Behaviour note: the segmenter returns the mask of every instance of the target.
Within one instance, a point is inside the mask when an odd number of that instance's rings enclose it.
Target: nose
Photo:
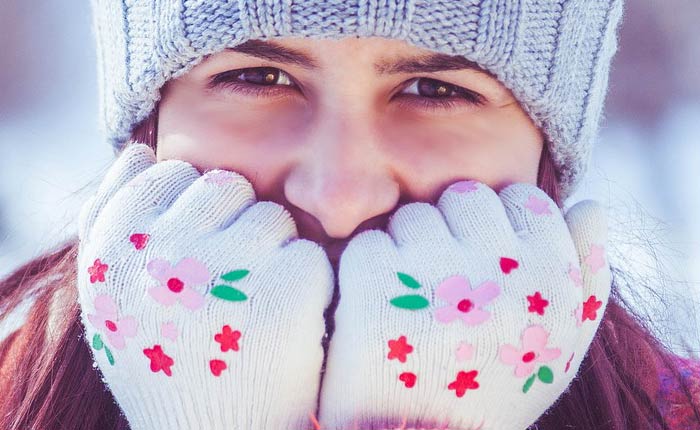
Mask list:
[[[399,201],[400,187],[392,172],[390,162],[379,144],[378,128],[362,114],[336,111],[316,120],[310,124],[304,136],[304,141],[298,144],[303,148],[285,180],[284,189],[286,199],[292,204],[316,219],[322,226],[327,236],[338,239],[349,237],[362,222],[391,211]]]

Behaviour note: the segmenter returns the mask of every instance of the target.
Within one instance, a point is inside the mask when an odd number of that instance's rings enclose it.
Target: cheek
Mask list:
[[[522,122],[501,118],[475,117],[466,119],[458,123],[454,121],[445,124],[435,123],[428,127],[418,124],[408,129],[388,131],[393,136],[386,140],[391,146],[387,150],[392,164],[415,194],[426,196],[434,194],[436,189],[442,188],[459,179],[474,179],[487,184],[497,190],[512,182],[526,182],[535,184],[542,145],[540,133],[535,127],[529,127],[529,120]]]
[[[262,112],[251,103],[245,106],[228,101],[212,101],[197,99],[188,99],[185,94],[180,93],[177,98],[168,99],[160,108],[158,134],[158,159],[179,158],[205,168],[226,168],[240,171],[255,169],[259,164],[272,160],[271,152],[281,158],[291,147],[293,130],[287,125],[291,122],[284,116],[273,114],[267,109]]]

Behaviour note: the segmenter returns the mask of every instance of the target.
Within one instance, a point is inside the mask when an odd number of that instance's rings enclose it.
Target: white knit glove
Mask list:
[[[284,207],[271,202],[256,202],[252,186],[241,174],[216,169],[201,176],[193,166],[177,159],[156,163],[155,155],[146,145],[136,144],[126,148],[108,172],[97,193],[80,209],[79,227],[78,287],[82,321],[98,367],[133,429],[310,429],[309,414],[316,410],[323,351],[321,342],[325,329],[323,313],[332,298],[333,270],[322,248],[313,242],[297,239],[296,225]]]
[[[590,200],[577,203],[564,218],[555,203],[540,188],[524,183],[512,184],[497,194],[482,182],[462,181],[451,185],[442,195],[436,207],[426,203],[411,203],[400,208],[389,222],[388,234],[377,230],[362,232],[350,242],[341,257],[339,272],[340,296],[321,395],[319,419],[323,429],[392,429],[404,424],[409,429],[438,429],[524,430],[546,411],[566,389],[574,377],[598,327],[610,293],[611,273],[604,254],[607,237],[606,215],[600,205]]]

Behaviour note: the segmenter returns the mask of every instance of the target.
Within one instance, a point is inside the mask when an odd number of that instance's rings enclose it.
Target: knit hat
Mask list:
[[[160,96],[159,90],[169,80],[185,74],[209,55],[252,39],[283,37],[323,37],[337,39],[350,36],[381,37],[402,40],[415,46],[450,55],[461,55],[493,74],[515,96],[534,123],[545,135],[554,161],[563,200],[572,194],[590,163],[593,143],[597,133],[607,90],[610,64],[618,45],[617,30],[623,11],[623,0],[381,0],[296,0],[91,0],[93,11],[93,29],[96,38],[100,117],[100,130],[115,149],[119,151],[128,140],[134,127],[149,115]]]

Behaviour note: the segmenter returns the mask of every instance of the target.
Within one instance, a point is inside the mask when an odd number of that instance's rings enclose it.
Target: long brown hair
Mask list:
[[[0,344],[0,429],[128,429],[129,425],[93,363],[79,318],[76,283],[77,238],[73,238],[52,251],[26,263],[0,282],[0,323],[28,295],[36,297],[24,326]],[[670,358],[671,352],[652,332],[646,320],[635,313],[619,293],[619,284],[626,278],[623,271],[613,268],[612,294],[599,329],[575,379],[565,393],[531,428],[541,430],[580,429],[647,429],[654,422],[662,429],[668,428],[656,405],[656,395],[659,385],[658,362],[672,371],[692,405],[691,395]],[[561,207],[556,171],[546,144],[539,163],[538,185]],[[131,140],[148,144],[155,150],[157,141],[158,105],[152,114],[136,127]],[[697,405],[693,405],[694,411],[700,422]]]

